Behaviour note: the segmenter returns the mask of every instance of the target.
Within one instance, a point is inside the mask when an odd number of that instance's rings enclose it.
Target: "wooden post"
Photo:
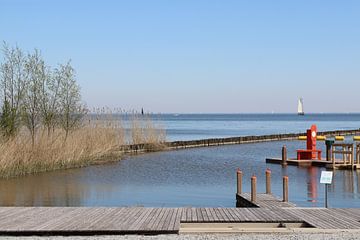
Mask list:
[[[254,174],[251,178],[251,202],[256,202],[256,177]]]
[[[282,148],[282,164],[283,166],[287,165],[287,150],[285,144]]]
[[[239,196],[242,192],[242,172],[239,168],[237,171],[237,193]]]
[[[288,202],[288,178],[287,176],[283,176],[283,202]]]
[[[359,165],[360,161],[360,143],[356,143],[356,165]]]
[[[272,170],[268,169],[266,171],[266,194],[271,194],[271,171]]]
[[[351,160],[350,158],[351,162],[352,169],[354,169],[355,158],[354,151],[354,147],[352,144],[351,149]]]
[[[332,165],[334,170],[335,168],[335,155],[334,150],[335,152],[336,148],[335,146],[332,146]]]

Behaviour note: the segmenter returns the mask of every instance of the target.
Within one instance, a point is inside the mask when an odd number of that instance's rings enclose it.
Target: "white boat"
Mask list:
[[[299,98],[298,103],[298,115],[304,115],[303,103],[303,99],[301,98]]]

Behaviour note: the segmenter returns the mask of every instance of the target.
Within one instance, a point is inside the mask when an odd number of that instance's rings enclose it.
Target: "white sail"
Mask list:
[[[298,101],[298,114],[300,115],[304,115],[303,104],[303,100],[301,97]]]

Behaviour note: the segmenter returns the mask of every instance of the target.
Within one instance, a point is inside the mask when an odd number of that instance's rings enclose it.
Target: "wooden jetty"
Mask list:
[[[285,208],[161,208],[126,207],[122,208],[70,207],[0,207],[0,235],[82,235],[145,234],[173,234],[193,232],[255,232],[259,231],[266,232],[292,232],[296,231],[319,232],[342,230],[360,231],[360,209],[338,209],[285,207]]]
[[[256,196],[256,201],[254,202],[251,201],[251,193],[243,193],[239,194],[236,194],[236,197],[237,207],[245,207],[245,206],[249,208],[265,208],[272,209],[289,207],[293,207],[297,206],[295,204],[290,202],[286,202],[279,198],[271,194],[262,193],[258,193]]]
[[[326,159],[318,160],[304,160],[290,159],[286,159],[285,161],[285,165],[290,165],[303,167],[307,167],[314,166],[321,167],[332,168],[333,161],[326,161]],[[282,164],[284,163],[283,159],[279,158],[266,158],[266,163]]]
[[[280,158],[266,158],[266,163],[280,164],[284,165],[284,161],[286,165],[290,165],[302,167],[308,167],[312,166],[319,167],[323,167],[329,169],[360,169],[360,165],[359,161],[353,162],[349,160],[343,159],[335,159],[335,158],[329,161],[325,159],[319,160],[306,160],[288,159],[284,160]]]
[[[327,154],[327,159],[293,159],[287,158],[286,149],[285,145],[282,149],[282,158],[266,158],[266,163],[270,163],[286,165],[293,165],[303,167],[317,166],[318,167],[324,167],[328,169],[360,169],[360,143],[357,142],[353,143],[336,143],[332,144],[331,148]]]

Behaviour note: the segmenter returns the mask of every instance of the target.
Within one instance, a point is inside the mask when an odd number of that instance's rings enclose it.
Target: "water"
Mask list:
[[[301,168],[290,166],[283,168],[279,165],[265,164],[265,157],[279,157],[281,153],[281,147],[286,143],[290,157],[295,157],[295,149],[306,147],[304,141],[286,141],[202,148],[153,153],[128,157],[118,162],[78,169],[65,170],[46,173],[6,180],[0,180],[0,206],[164,206],[169,207],[192,206],[235,207],[236,175],[236,170],[239,166],[244,171],[244,191],[250,191],[250,178],[252,174],[256,174],[258,178],[258,192],[265,192],[265,170],[269,167],[272,171],[272,190],[275,195],[282,196],[282,175],[289,175],[290,201],[295,203],[299,206],[324,206],[324,185],[319,183],[321,168]],[[347,129],[360,128],[360,115],[311,115],[303,117],[288,115],[265,115],[251,114],[249,115],[196,115],[176,116],[168,115],[161,120],[173,139],[191,139],[196,138],[247,135],[254,135],[289,132],[304,132],[313,122],[317,123],[320,130]],[[329,189],[329,207],[360,207],[360,171],[339,170],[335,172],[334,182]],[[324,150],[324,142],[319,142],[318,146]]]
[[[180,140],[189,140],[224,137],[233,137],[251,135],[261,135],[287,133],[296,133],[303,132],[313,124],[317,124],[319,131],[328,131],[338,129],[355,129],[360,128],[360,114],[307,114],[304,116],[299,116],[295,114],[163,114],[157,115],[154,119],[155,123],[162,126],[166,129],[167,136],[167,140],[171,141]]]

